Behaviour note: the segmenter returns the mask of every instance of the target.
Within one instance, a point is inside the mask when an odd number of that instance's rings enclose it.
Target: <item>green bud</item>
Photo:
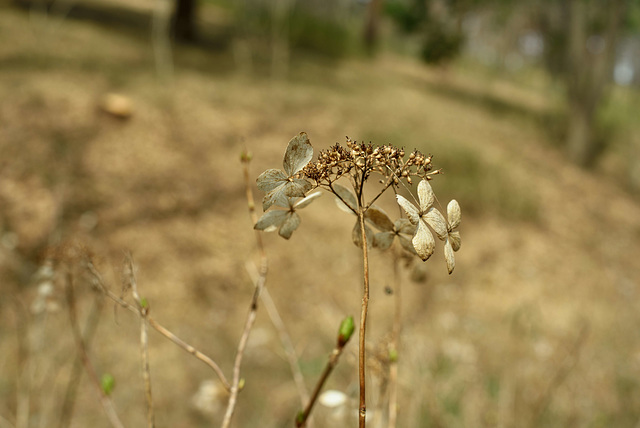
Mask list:
[[[244,378],[240,378],[238,384],[238,389],[239,391],[243,389],[246,383]]]
[[[101,380],[101,388],[105,395],[110,395],[113,390],[115,386],[115,379],[112,374],[106,373],[102,375]]]
[[[246,151],[242,151],[241,156],[240,155],[241,162],[249,162],[251,161],[253,156],[251,152]]]
[[[148,303],[147,299],[143,297],[143,298],[140,299],[140,304],[143,309],[147,309],[148,307]]]
[[[296,426],[300,427],[305,421],[305,417],[304,412],[305,411],[301,410],[297,413],[296,420]]]
[[[398,358],[398,353],[396,349],[394,348],[393,348],[389,350],[389,360],[394,363],[397,362]]]
[[[343,320],[341,324],[339,329],[338,342],[338,347],[344,347],[351,337],[355,329],[353,317],[349,316]]]

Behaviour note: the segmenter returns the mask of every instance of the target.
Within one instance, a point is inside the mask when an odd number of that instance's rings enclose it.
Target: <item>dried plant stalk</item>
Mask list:
[[[306,427],[312,410],[324,385],[338,362],[338,360],[350,338],[354,330],[354,326],[352,317],[349,317],[341,322],[336,346],[330,355],[327,363],[315,387],[311,397],[308,403],[302,412],[299,413],[296,418],[296,427],[299,428]]]
[[[131,253],[126,253],[125,257],[127,266],[129,285],[132,291],[133,297],[137,304],[141,324],[140,339],[142,374],[145,390],[145,397],[147,405],[147,424],[148,428],[155,428],[155,419],[152,396],[152,392],[150,371],[148,349],[148,328],[147,319],[149,311],[148,302],[139,296],[133,260]]]
[[[79,354],[91,381],[98,392],[101,404],[111,424],[115,428],[124,428],[116,412],[112,402],[108,395],[103,391],[100,380],[91,361],[85,344],[77,322],[76,302],[74,292],[72,275],[68,271],[66,285],[66,293],[69,315],[73,334]]]
[[[368,255],[367,240],[365,228],[364,211],[358,213],[360,222],[362,245],[363,267],[363,292],[361,310],[359,337],[359,427],[364,428],[366,425],[366,335],[366,324],[368,311],[369,295],[369,270]]]
[[[222,428],[228,428],[230,424],[237,402],[237,397],[239,392],[240,374],[241,365],[249,336],[257,315],[258,300],[261,292],[265,285],[268,266],[264,263],[260,266],[260,275],[252,298],[249,312],[246,319],[242,335],[237,348],[229,399],[222,425]]]
[[[70,423],[73,412],[78,387],[81,377],[83,365],[81,355],[77,353],[67,386],[58,424],[58,428],[68,427]],[[94,299],[94,304],[87,318],[83,337],[85,345],[87,349],[91,349],[91,344],[97,328],[104,304],[104,297],[99,295]]]
[[[260,297],[274,326],[278,332],[282,346],[285,352],[300,399],[303,406],[309,399],[309,395],[304,382],[304,378],[300,369],[298,357],[290,336],[275,304],[273,301],[267,288],[264,288]],[[249,167],[251,159],[251,155],[245,152],[241,156],[249,214],[254,225],[258,223],[258,219],[255,208],[255,202],[251,185]],[[256,243],[262,263],[268,263],[268,260],[261,235],[257,230],[255,234],[256,239]],[[252,278],[254,285],[256,287],[260,276],[252,263],[252,269],[246,268]]]
[[[230,391],[230,385],[224,374],[216,362],[208,356],[184,341],[156,321],[148,313],[146,316],[147,323],[159,333],[190,354],[207,365],[215,372],[226,391]],[[115,294],[106,287],[100,274],[95,267],[92,262],[89,261],[86,266],[88,270],[92,275],[94,279],[94,288],[103,294],[117,304],[135,314],[140,315],[139,309],[124,300]]]

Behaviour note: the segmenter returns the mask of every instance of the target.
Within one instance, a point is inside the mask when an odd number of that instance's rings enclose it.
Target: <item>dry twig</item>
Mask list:
[[[81,356],[78,352],[75,359],[70,377],[67,386],[58,424],[58,428],[68,427],[70,423],[73,412],[78,386],[81,378],[83,365]],[[90,349],[93,338],[98,325],[104,302],[103,296],[96,296],[93,307],[89,313],[84,331],[83,338],[86,348]]]
[[[141,323],[141,331],[140,336],[141,352],[142,374],[145,387],[145,396],[147,404],[147,424],[148,428],[155,428],[155,420],[152,396],[148,350],[148,328],[147,319],[149,312],[148,302],[140,297],[137,287],[137,281],[135,275],[135,269],[131,254],[127,252],[126,257],[129,284],[132,290],[133,297],[137,304]]]
[[[115,428],[124,428],[116,412],[112,402],[108,395],[103,391],[100,380],[92,364],[83,338],[78,325],[77,320],[76,303],[73,285],[73,276],[67,271],[66,292],[69,314],[73,335],[83,364],[92,382],[99,393],[100,401],[107,416],[111,424]]]
[[[316,401],[327,379],[337,364],[338,360],[350,338],[354,330],[354,326],[352,317],[347,317],[341,324],[339,331],[337,343],[329,357],[329,359],[325,368],[315,387],[311,397],[307,405],[302,412],[299,413],[296,418],[296,427],[299,428],[305,427],[308,419]]]
[[[146,318],[149,325],[162,335],[184,350],[210,367],[216,374],[223,385],[226,391],[230,391],[230,385],[221,369],[211,358],[184,341],[160,324],[147,314]],[[118,305],[137,315],[140,315],[138,309],[121,298],[109,290],[105,285],[100,274],[91,262],[87,262],[87,268],[95,280],[95,288]]]

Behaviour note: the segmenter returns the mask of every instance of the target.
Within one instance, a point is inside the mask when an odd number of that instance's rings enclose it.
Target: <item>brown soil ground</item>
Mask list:
[[[304,129],[317,151],[349,137],[419,149],[435,155],[434,164],[446,171],[432,182],[442,204],[455,197],[463,208],[462,245],[454,274],[448,277],[441,246],[426,264],[414,263],[403,270],[403,333],[399,361],[400,427],[636,427],[640,420],[640,204],[605,175],[573,167],[549,142],[537,119],[555,107],[540,88],[478,77],[468,72],[432,70],[407,59],[384,55],[374,61],[348,60],[336,64],[294,57],[288,81],[268,79],[257,65],[253,72],[239,72],[230,54],[183,47],[176,52],[174,77],[168,82],[157,78],[148,34],[130,35],[86,21],[64,20],[2,7],[0,18],[0,312],[0,426],[20,426],[27,413],[32,427],[56,427],[75,353],[64,295],[64,278],[56,277],[52,294],[42,300],[42,265],[48,250],[66,242],[87,246],[110,287],[119,293],[124,249],[131,251],[137,264],[140,293],[149,301],[154,318],[217,361],[228,377],[253,290],[247,267],[258,260],[245,197],[240,154],[243,148],[253,152],[252,177],[271,167],[280,168],[287,140]],[[264,236],[270,262],[268,287],[296,347],[307,386],[311,388],[323,367],[342,317],[360,314],[361,262],[350,236],[354,218],[337,210],[328,194],[301,212],[302,223],[289,242],[272,233]],[[289,427],[301,404],[276,330],[261,305],[243,364],[244,386],[234,422],[237,427]],[[150,358],[157,426],[174,427],[218,426],[224,407],[212,400],[208,413],[195,409],[192,398],[204,380],[215,378],[210,369],[153,331],[150,337]],[[139,323],[135,316],[106,304],[90,353],[98,373],[112,373],[117,382],[112,399],[125,426],[143,426],[146,413],[139,358]],[[394,285],[389,255],[373,251],[370,323],[370,414],[379,419],[387,361],[385,352],[393,317],[393,298],[384,288]],[[344,415],[318,407],[316,427],[353,426],[357,404],[357,344],[351,342],[326,388],[342,390],[352,401]],[[71,427],[110,427],[86,374],[81,381]],[[120,92],[132,102],[132,116],[126,120],[115,119],[98,108],[105,93]],[[81,322],[92,310],[93,293],[83,281],[76,282]],[[397,212],[391,197],[381,202],[388,212]]]

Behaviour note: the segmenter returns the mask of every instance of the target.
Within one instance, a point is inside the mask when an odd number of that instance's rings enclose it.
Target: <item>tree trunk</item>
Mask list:
[[[364,32],[364,42],[366,50],[369,54],[373,54],[378,41],[379,24],[382,4],[382,0],[370,0],[368,7]]]
[[[570,159],[581,166],[588,166],[594,163],[603,146],[596,136],[598,109],[606,95],[615,61],[615,53],[619,36],[619,30],[624,12],[625,0],[610,0],[607,4],[605,24],[601,33],[595,35],[587,33],[590,13],[589,6],[594,6],[582,0],[571,0],[566,3],[568,23],[568,38],[567,53],[568,65],[565,77],[567,91],[569,114],[567,125],[567,149]],[[600,52],[594,47],[587,50],[588,36],[600,37],[603,45]],[[596,6],[601,4],[596,2]]]
[[[175,38],[179,40],[190,41],[195,40],[197,31],[195,23],[197,0],[176,0],[175,6],[173,26],[173,31]]]

